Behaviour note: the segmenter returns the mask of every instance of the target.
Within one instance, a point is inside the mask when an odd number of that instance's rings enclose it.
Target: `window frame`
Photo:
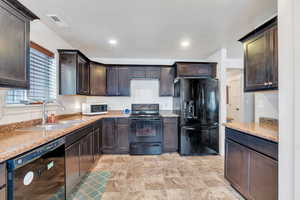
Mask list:
[[[51,96],[55,97],[52,99],[55,100],[58,98],[58,92],[57,94],[58,89],[57,78],[57,61],[55,57],[55,54],[51,51],[32,41],[30,41],[30,46],[29,44],[30,50],[33,49],[38,52],[47,56],[51,59],[53,59],[53,69],[50,69],[55,72],[52,82],[54,85],[54,87],[50,88],[50,87],[48,88],[54,90],[54,91]],[[4,100],[4,103],[5,107],[13,107],[32,106],[37,106],[34,104],[27,104],[19,102],[20,103],[12,102],[14,103],[9,103],[9,99],[8,101],[7,98],[9,90],[14,90],[17,91],[19,90],[24,92],[24,93],[23,97],[26,99],[23,99],[25,102],[29,95],[30,89],[31,88],[27,89],[9,88],[6,93]],[[29,76],[33,75],[32,74],[31,69],[32,68],[31,64],[29,64],[29,68],[30,68],[29,72]],[[30,57],[32,56],[30,51]],[[29,57],[29,61],[30,63],[30,59]],[[29,82],[31,81],[29,78]],[[49,77],[51,77],[50,74]]]

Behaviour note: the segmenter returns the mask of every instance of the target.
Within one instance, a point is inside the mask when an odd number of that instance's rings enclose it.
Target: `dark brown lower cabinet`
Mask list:
[[[100,158],[102,149],[101,150],[102,142],[102,126],[101,121],[100,121],[96,123],[94,128],[93,139],[93,153],[95,163],[99,158]]]
[[[225,147],[226,151],[225,153],[226,157],[225,162],[225,176],[234,187],[241,193],[245,196],[249,196],[248,191],[248,173],[249,161],[250,151],[245,147],[234,142],[230,140],[226,140]]]
[[[94,162],[93,151],[93,133],[91,133],[89,134],[80,140],[80,176],[82,177],[86,175],[88,173],[92,166]]]
[[[6,189],[7,191],[6,184],[6,179],[7,181],[6,172],[6,167],[5,163],[1,163],[3,164],[0,164],[0,200],[6,200]]]
[[[164,144],[164,152],[174,152],[178,151],[178,118],[176,117],[172,118],[163,118],[163,126]]]
[[[116,130],[117,134],[117,146],[116,153],[129,153],[129,120],[126,118],[119,118],[121,119],[117,119],[117,126]]]
[[[266,156],[261,153],[249,148],[237,142],[227,138],[226,135],[225,146],[225,178],[230,182],[232,186],[242,194],[245,198],[253,200],[278,200],[278,161],[270,157]],[[247,145],[251,146],[251,143],[247,144],[246,141],[240,141],[241,143],[244,142]],[[239,140],[238,137],[235,139]],[[232,133],[231,137],[234,135]],[[226,132],[227,135],[227,129]]]
[[[102,152],[106,154],[121,154],[128,153],[129,151],[129,122],[128,118],[106,118],[108,119],[103,119],[102,124]]]
[[[110,154],[115,152],[117,141],[117,137],[115,129],[115,119],[111,118],[107,118],[102,120],[102,152],[105,153]]]
[[[68,200],[71,194],[76,187],[76,186],[81,180],[90,170],[93,166],[96,160],[94,156],[95,154],[94,147],[96,134],[99,137],[97,130],[90,126],[82,129],[74,132],[66,136],[65,162],[66,180],[66,195]]]
[[[278,194],[277,190],[278,184],[278,162],[263,155],[254,151],[250,151],[250,167],[249,188],[249,192],[251,199],[260,200],[274,200],[278,199]]]
[[[73,188],[80,182],[80,157],[79,158],[80,152],[80,143],[79,141],[75,143],[66,148],[65,153],[65,157],[66,185],[66,192],[67,200],[68,198],[72,192]]]

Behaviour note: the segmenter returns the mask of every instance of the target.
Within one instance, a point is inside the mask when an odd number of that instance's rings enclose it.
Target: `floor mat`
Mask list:
[[[73,191],[75,191],[71,194],[71,198],[67,199],[68,200],[100,200],[102,196],[105,189],[105,186],[110,176],[110,172],[102,171],[94,171],[90,173],[86,176],[87,177],[82,178],[81,182],[78,185]],[[53,197],[48,200],[60,200],[64,199],[65,193],[65,192],[64,188],[61,188]]]
[[[74,191],[71,196],[72,198],[70,199],[75,200],[100,200],[102,195],[103,194],[105,190],[105,186],[110,176],[110,172],[100,171],[94,171],[90,173],[84,178],[82,180],[78,186]]]

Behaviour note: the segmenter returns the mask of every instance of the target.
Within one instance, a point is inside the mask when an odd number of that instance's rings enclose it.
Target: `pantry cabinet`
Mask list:
[[[59,51],[58,49],[59,55],[59,91],[60,95],[89,95],[90,91],[90,72],[89,59],[82,54],[79,50],[68,50],[60,49]]]

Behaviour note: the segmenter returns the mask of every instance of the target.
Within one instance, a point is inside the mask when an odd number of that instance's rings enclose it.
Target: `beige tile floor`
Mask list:
[[[242,199],[230,186],[224,178],[224,162],[223,157],[219,156],[189,157],[182,157],[175,153],[173,154],[165,154],[157,156],[140,156],[118,155],[104,155],[96,166],[94,170],[102,170],[109,171],[111,174],[101,200],[237,200]]]

